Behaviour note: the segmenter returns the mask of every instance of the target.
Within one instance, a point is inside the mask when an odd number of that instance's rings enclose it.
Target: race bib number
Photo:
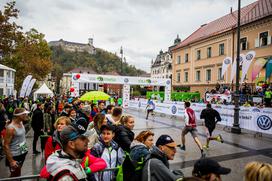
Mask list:
[[[28,148],[26,142],[22,142],[24,143],[19,144],[19,146],[21,154],[23,154],[27,152],[28,150]]]

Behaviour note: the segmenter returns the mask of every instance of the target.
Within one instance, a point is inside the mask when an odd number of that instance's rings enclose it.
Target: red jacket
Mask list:
[[[47,159],[47,158],[53,153],[57,150],[61,149],[61,147],[59,143],[55,141],[54,142],[53,144],[53,138],[51,135],[47,140],[45,147],[44,155],[45,157],[45,163]]]
[[[92,173],[97,172],[103,170],[107,167],[106,163],[103,159],[92,156],[89,149],[85,154],[85,156],[82,161],[81,164],[85,171],[89,170],[89,173]],[[50,177],[50,173],[47,170],[45,165],[41,170],[40,173],[40,177],[43,178],[48,179]],[[88,172],[87,173],[88,175]]]

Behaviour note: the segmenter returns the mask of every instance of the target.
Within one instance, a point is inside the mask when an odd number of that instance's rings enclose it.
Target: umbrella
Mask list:
[[[98,100],[107,100],[111,97],[109,95],[103,92],[99,91],[90,91],[92,92],[88,92],[81,96],[80,99],[81,101],[85,101]]]

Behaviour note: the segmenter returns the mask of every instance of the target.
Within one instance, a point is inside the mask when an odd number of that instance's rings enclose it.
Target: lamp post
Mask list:
[[[121,59],[121,75],[123,75],[123,52],[122,45],[120,49]]]
[[[240,67],[239,69],[240,61],[240,16],[241,0],[238,0],[238,12],[237,29],[237,49],[236,66],[236,85],[235,100],[234,117],[234,122],[232,127],[231,130],[232,133],[240,134],[241,133],[241,129],[239,125],[239,112],[240,108],[239,107],[239,75]]]

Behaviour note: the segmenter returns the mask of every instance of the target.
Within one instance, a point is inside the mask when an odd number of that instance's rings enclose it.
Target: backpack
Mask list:
[[[143,166],[144,168],[146,162],[151,158],[150,154],[145,157],[146,158],[142,157],[141,161],[137,162],[132,160],[129,155],[130,154],[126,152],[126,156],[124,161],[123,163],[119,168],[116,179],[118,181],[141,181],[142,179],[142,174]]]

